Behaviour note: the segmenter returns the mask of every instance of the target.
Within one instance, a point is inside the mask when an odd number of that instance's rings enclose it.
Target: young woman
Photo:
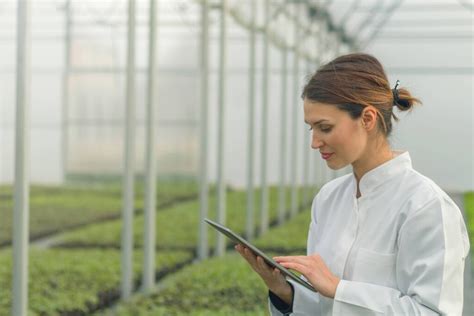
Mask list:
[[[353,173],[337,178],[324,185],[313,200],[311,222],[309,226],[306,256],[275,257],[274,259],[285,267],[301,272],[304,277],[318,292],[313,292],[290,280],[286,280],[277,269],[272,269],[240,244],[236,249],[261,277],[269,289],[269,305],[272,315],[290,314],[297,315],[461,315],[463,306],[463,280],[464,262],[469,250],[469,240],[461,212],[449,196],[431,180],[413,169],[409,153],[391,149],[388,139],[392,130],[392,117],[398,121],[393,111],[395,107],[402,111],[410,110],[419,101],[397,85],[391,89],[382,65],[371,55],[359,53],[341,56],[321,67],[305,86],[303,93],[305,121],[312,131],[312,148],[319,151],[331,169],[337,170],[351,164]]]

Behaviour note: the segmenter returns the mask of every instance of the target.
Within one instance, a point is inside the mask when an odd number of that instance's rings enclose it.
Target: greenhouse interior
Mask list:
[[[474,1],[468,0],[4,0],[0,4],[0,315],[319,315],[462,315],[474,315],[474,98]],[[316,142],[317,129],[308,131],[307,102],[325,102],[310,98],[307,89],[322,69],[337,68],[331,61],[358,54],[373,56],[383,65],[391,98],[407,89],[421,104],[409,112],[393,111],[399,117],[388,140],[389,147],[406,153],[393,159],[408,159],[418,173],[435,183],[453,214],[444,209],[440,226],[447,244],[417,252],[443,251],[441,276],[427,265],[412,263],[412,284],[405,292],[401,254],[374,254],[359,258],[374,274],[384,270],[384,264],[393,266],[392,301],[378,297],[345,299],[353,282],[366,282],[355,270],[333,270],[339,282],[333,296],[327,296],[306,272],[287,266],[291,274],[311,287],[304,290],[279,276],[292,289],[288,313],[276,305],[273,290],[234,247],[237,243],[206,223],[205,218],[220,223],[270,257],[316,259],[311,247],[324,241],[336,226],[329,217],[325,226],[316,221],[316,206],[343,205],[343,199],[328,192],[356,177],[354,159],[333,165]],[[344,262],[336,237],[333,250],[320,253],[331,269]],[[424,188],[402,183],[390,193],[395,196],[404,190],[421,197]],[[455,236],[460,227],[470,238],[450,240],[448,229]],[[367,280],[376,292],[389,293],[388,287]],[[447,267],[462,250],[469,251],[455,267]],[[434,290],[415,285],[422,279],[437,284]],[[339,138],[337,145],[356,148],[350,139]],[[424,236],[408,246],[414,252],[423,245]],[[343,216],[344,225],[355,227],[351,216]],[[438,230],[434,226],[423,232],[427,239]],[[461,225],[445,226],[459,217]],[[399,209],[414,207],[398,201]],[[390,172],[379,174],[389,181]],[[419,218],[421,227],[429,218]]]

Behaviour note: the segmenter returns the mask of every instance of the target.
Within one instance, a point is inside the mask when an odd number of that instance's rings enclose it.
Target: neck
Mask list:
[[[375,147],[366,151],[358,160],[352,163],[354,173],[357,180],[357,187],[359,187],[359,183],[361,178],[369,171],[379,166],[393,158],[393,154],[391,149],[389,145],[385,143],[383,146]]]

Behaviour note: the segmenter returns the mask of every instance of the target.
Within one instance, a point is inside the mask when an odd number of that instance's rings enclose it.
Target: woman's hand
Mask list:
[[[324,262],[320,255],[316,254],[309,256],[288,256],[274,257],[273,259],[286,268],[292,269],[297,271],[304,275],[314,288],[322,295],[330,298],[334,298],[340,279],[331,272]]]
[[[291,287],[288,283],[285,278],[278,269],[268,266],[260,256],[257,256],[249,249],[240,244],[238,244],[235,248],[245,260],[249,263],[253,270],[257,272],[263,280],[268,288],[279,297],[288,304],[291,305],[292,301],[292,291]]]

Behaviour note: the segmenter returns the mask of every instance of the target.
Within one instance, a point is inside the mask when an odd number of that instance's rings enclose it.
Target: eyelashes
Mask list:
[[[327,133],[331,132],[332,128],[326,128],[324,129],[319,129],[322,131],[320,132]],[[311,131],[314,129],[311,127],[310,126],[309,131]]]

